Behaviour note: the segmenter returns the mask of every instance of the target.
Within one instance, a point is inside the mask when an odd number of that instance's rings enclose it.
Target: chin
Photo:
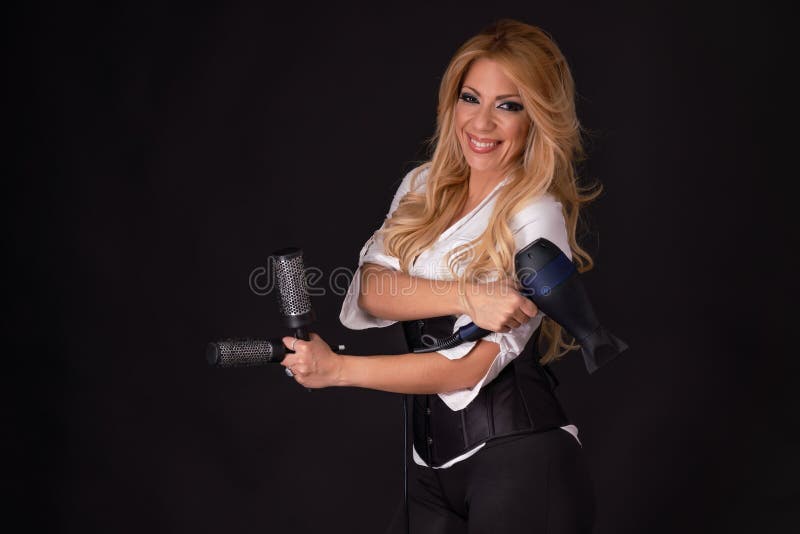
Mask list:
[[[469,158],[465,158],[471,170],[483,172],[499,171],[501,166],[497,162],[496,158],[484,158],[476,157],[471,154]]]
[[[469,166],[472,171],[490,172],[497,169],[496,165],[486,164],[480,164],[482,163],[473,164],[468,161]]]

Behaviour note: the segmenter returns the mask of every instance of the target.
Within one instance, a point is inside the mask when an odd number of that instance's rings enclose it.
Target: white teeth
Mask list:
[[[498,143],[494,142],[490,142],[488,143],[476,141],[476,140],[470,137],[469,139],[471,143],[475,146],[479,148],[489,148],[494,146]]]

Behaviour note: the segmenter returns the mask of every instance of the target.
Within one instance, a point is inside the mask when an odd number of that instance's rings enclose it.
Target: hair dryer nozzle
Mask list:
[[[626,350],[628,345],[601,326],[594,332],[581,342],[581,351],[586,368],[590,374]]]

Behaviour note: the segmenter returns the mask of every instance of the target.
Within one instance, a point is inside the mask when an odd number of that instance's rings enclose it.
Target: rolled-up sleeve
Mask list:
[[[544,237],[557,245],[568,258],[572,259],[567,230],[560,202],[549,194],[529,205],[514,218],[511,225],[515,243],[515,253],[537,239]],[[440,398],[454,411],[464,409],[478,394],[482,386],[497,377],[504,367],[521,354],[528,342],[542,322],[543,314],[540,310],[534,318],[507,333],[499,333],[493,332],[482,338],[487,341],[496,343],[499,347],[499,352],[483,377],[472,387],[439,394]],[[470,342],[439,352],[450,360],[458,359],[467,355],[478,342]],[[468,315],[460,315],[454,325],[453,331],[473,321]]]
[[[355,272],[346,293],[340,314],[340,321],[345,327],[357,330],[376,327],[385,327],[393,324],[398,321],[379,318],[362,309],[357,303],[362,290],[361,283],[362,266],[366,263],[374,263],[393,270],[399,271],[400,267],[398,258],[388,255],[384,249],[382,231],[386,223],[398,206],[401,200],[411,189],[413,185],[417,192],[423,187],[427,173],[428,167],[421,169],[417,168],[406,174],[396,192],[384,221],[380,228],[374,232],[364,245],[359,254],[358,267]],[[412,180],[416,174],[417,176],[412,185]]]

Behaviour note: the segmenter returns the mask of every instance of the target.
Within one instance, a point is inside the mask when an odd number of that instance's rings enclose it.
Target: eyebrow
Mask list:
[[[499,100],[511,97],[520,97],[520,95],[518,94],[506,94],[504,95],[500,95],[496,97],[496,100]],[[473,87],[466,85],[462,86],[471,90],[476,93],[476,95],[480,97],[481,96],[479,91]]]

